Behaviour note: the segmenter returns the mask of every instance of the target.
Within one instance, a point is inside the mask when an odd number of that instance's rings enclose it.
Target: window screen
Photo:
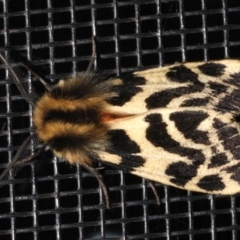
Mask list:
[[[30,0],[0,0],[0,51],[15,62],[25,62],[36,72],[53,85],[58,79],[66,78],[86,69],[91,58],[92,48],[92,35],[96,36],[97,50],[97,60],[94,67],[102,74],[114,76],[150,67],[158,67],[178,62],[214,60],[228,58],[240,58],[240,2],[236,0],[134,0],[123,1],[117,0],[44,0],[38,1]],[[178,240],[193,239],[238,239],[239,223],[239,196],[215,196],[181,190],[156,183],[157,190],[162,200],[161,206],[156,205],[156,200],[148,182],[141,178],[106,166],[99,165],[99,171],[109,189],[112,206],[111,210],[106,210],[102,191],[94,177],[79,166],[72,166],[55,158],[50,152],[44,152],[34,160],[25,164],[14,179],[10,181],[0,189],[0,240],[27,239],[56,240],[73,239],[174,239]],[[32,108],[25,101],[1,64],[0,76],[0,168],[5,169],[22,143],[28,136],[33,127],[32,120]],[[26,73],[30,86],[36,84],[38,93],[44,91],[32,77],[30,73]]]

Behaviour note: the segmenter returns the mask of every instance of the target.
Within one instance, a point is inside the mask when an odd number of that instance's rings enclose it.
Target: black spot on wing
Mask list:
[[[218,153],[218,151],[216,147],[214,146],[212,146],[211,149],[212,154],[214,155]]]
[[[166,73],[166,77],[170,80],[174,82],[183,83],[200,83],[198,79],[198,75],[195,73],[190,69],[183,65],[179,65],[177,66],[171,67],[169,71]]]
[[[179,106],[184,107],[194,107],[207,106],[208,102],[209,103],[211,99],[210,97],[207,97],[203,98],[194,98],[187,100],[186,100]]]
[[[210,161],[210,165],[209,163],[208,168],[214,168],[224,165],[228,163],[228,159],[225,153],[221,153],[217,154],[211,157]]]
[[[109,140],[112,144],[111,143],[111,148],[108,149],[109,152],[115,154],[119,154],[119,155],[123,154],[140,153],[140,148],[137,143],[131,140],[124,130],[109,130],[107,134]]]
[[[143,77],[138,76],[133,73],[126,73],[128,74],[123,74],[120,78],[123,82],[124,85],[145,85],[146,83],[146,79]]]
[[[98,111],[95,109],[85,109],[87,110],[80,109],[70,110],[64,111],[60,109],[52,109],[54,110],[50,110],[44,115],[43,119],[45,123],[49,122],[53,122],[53,121],[57,122],[74,123],[72,124],[91,123],[95,124],[98,123],[100,121],[100,117]]]
[[[210,143],[207,132],[203,131],[197,130],[197,128],[200,124],[203,121],[210,116],[206,113],[201,111],[182,111],[180,112],[175,112],[170,115],[170,120],[174,121],[175,124],[178,130],[183,134],[186,139],[191,139],[193,142],[201,144],[209,145]]]
[[[212,91],[213,94],[218,95],[224,93],[226,93],[227,90],[227,86],[226,86],[222,84],[213,82],[209,82],[209,86]]]
[[[231,74],[229,79],[223,81],[234,86],[239,87],[240,87],[240,72],[232,74]]]
[[[240,123],[240,114],[235,114],[237,115],[233,116],[233,120],[239,123]]]
[[[186,87],[180,87],[171,89],[167,89],[159,92],[156,92],[151,95],[145,100],[147,109],[151,109],[158,108],[166,107],[173,99],[180,97],[186,94],[197,93],[195,92],[200,92],[203,90],[204,86],[203,84],[193,84],[195,85],[190,85]]]
[[[223,183],[222,179],[219,175],[215,174],[217,175],[212,175],[206,176],[200,179],[197,185],[200,188],[207,191],[220,191],[224,189],[225,188],[225,184]]]
[[[226,168],[222,169],[222,171],[226,171],[227,173],[231,174],[231,177],[230,178],[235,181],[240,185],[240,163],[238,163],[236,164]]]
[[[231,152],[235,159],[240,159],[240,135],[238,129],[234,127],[228,125],[222,122],[218,119],[214,119],[213,127],[216,129],[217,133],[222,145],[223,145],[224,149],[228,150]]]
[[[131,140],[124,130],[111,130],[109,131],[108,132],[108,137],[110,144],[112,145],[107,148],[107,152],[121,156],[122,160],[122,161],[117,167],[127,171],[133,171],[135,167],[136,168],[144,165],[145,161],[141,156],[137,156],[137,153],[140,153],[140,148],[137,143]]]
[[[194,164],[198,165],[203,163],[205,159],[205,158],[201,151],[193,148],[183,147],[168,134],[167,129],[167,124],[162,120],[162,116],[159,114],[151,114],[147,116],[146,115],[145,121],[149,123],[149,126],[146,131],[146,137],[149,142],[156,147],[160,147],[169,152],[172,153],[178,154],[178,155],[187,157],[190,159],[192,159]]]
[[[233,137],[233,135],[235,135],[239,133],[237,129],[222,122],[218,119],[214,119],[214,125],[213,123],[214,128],[216,128],[218,135],[219,136],[221,140],[226,140]]]
[[[160,114],[149,114],[144,120],[149,123],[149,127],[147,128],[146,135],[147,140],[151,143],[156,147],[162,147],[166,151],[182,156],[188,157],[189,160],[193,160],[191,164],[187,164],[180,161],[169,165],[165,173],[169,176],[174,177],[170,181],[180,186],[183,186],[195,176],[196,176],[197,170],[200,165],[204,163],[205,158],[201,151],[196,149],[179,146],[181,145],[178,142],[171,138],[167,131],[167,125],[163,122]],[[181,179],[178,177],[181,176]]]
[[[179,186],[183,186],[194,177],[197,175],[197,167],[192,165],[189,165],[183,162],[179,161],[180,162],[173,163],[167,168],[165,173],[169,176],[173,176],[174,178],[173,177],[170,181],[175,184]]]
[[[226,94],[226,96],[222,99],[219,102],[216,106],[216,110],[217,109],[223,112],[236,111],[240,111],[240,90],[236,89],[230,93]]]
[[[117,93],[117,97],[114,97],[106,101],[115,106],[123,106],[125,103],[130,101],[132,97],[133,97],[137,94],[143,90],[138,86],[146,84],[146,82],[145,78],[137,76],[131,73],[132,74],[126,74],[119,78],[122,80],[122,84],[118,85],[112,87],[112,91]]]
[[[130,155],[125,154],[127,155],[121,155],[121,163],[116,165],[108,162],[107,164],[119,169],[129,172],[134,171],[136,167],[137,168],[144,165],[145,161],[141,156],[136,156],[129,154]]]
[[[234,170],[236,171],[232,174],[231,179],[235,181],[240,185],[240,170]]]
[[[209,62],[204,64],[203,64],[199,66],[198,67],[201,72],[206,75],[215,77],[219,77],[223,75],[225,71],[226,66],[222,64],[218,63]]]

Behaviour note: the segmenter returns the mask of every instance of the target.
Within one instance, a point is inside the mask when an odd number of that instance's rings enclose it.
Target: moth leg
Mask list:
[[[11,168],[17,167],[18,168],[14,170],[13,177],[15,176],[18,171],[22,168],[24,163],[31,160],[37,156],[43,151],[43,147],[34,153],[34,154],[27,157],[23,159],[19,160],[23,155],[24,157],[24,153],[26,149],[30,143],[30,141],[37,137],[38,136],[34,133],[35,134],[30,135],[23,143],[14,157],[14,158],[0,176],[0,181],[9,179],[8,178],[7,175],[9,172]],[[2,184],[1,182],[0,185]]]
[[[99,175],[97,171],[93,168],[85,164],[83,165],[81,165],[96,177],[101,187],[102,188],[106,203],[107,209],[110,209],[110,203],[108,191],[106,186],[102,179]]]
[[[22,62],[18,64],[23,67],[29,71],[35,78],[41,82],[48,91],[50,91],[52,87],[42,78],[34,71],[24,63],[23,64]]]
[[[96,38],[94,35],[92,38],[92,52],[91,59],[89,63],[86,71],[87,73],[91,72],[96,56]]]
[[[39,154],[43,151],[43,147],[37,151],[32,155],[18,162],[16,162],[16,163],[12,168],[12,178],[16,176],[19,171],[21,170],[24,165],[24,163],[32,160],[39,155],[41,155]],[[2,180],[6,180],[8,179],[7,175],[4,176]]]
[[[26,158],[25,158],[22,160],[18,162],[16,162],[15,166],[20,165],[26,162],[30,161],[35,158],[43,152],[45,146],[42,147],[32,155]]]
[[[156,189],[156,187],[154,183],[155,182],[149,181],[151,180],[146,179],[150,186],[154,194],[158,205],[162,204],[161,203],[161,202],[160,198]]]

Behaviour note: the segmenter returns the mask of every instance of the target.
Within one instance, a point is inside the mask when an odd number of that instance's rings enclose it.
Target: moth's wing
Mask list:
[[[24,165],[24,163],[31,160],[39,154],[42,150],[42,146],[40,146],[41,141],[40,140],[37,136],[36,134],[32,134],[25,140],[15,155],[13,159],[9,164],[5,170],[1,173],[0,178],[0,186],[1,186],[5,185],[10,178],[14,178],[19,171]],[[37,147],[39,149],[36,151]],[[11,174],[10,172],[11,169]]]
[[[187,63],[174,65],[160,68],[155,68],[124,75],[120,78],[113,80],[115,93],[118,95],[108,100],[110,110],[116,112],[125,114],[127,113],[132,114],[143,113],[152,109],[161,108],[194,107],[205,106],[211,102],[216,105],[214,101],[220,102],[220,101],[227,93],[231,96],[227,96],[231,101],[232,105],[226,104],[229,101],[225,101],[220,107],[230,111],[234,108],[235,109],[234,105],[239,101],[240,95],[240,80],[240,60],[222,60],[220,61]],[[235,100],[235,104],[231,99],[233,96]]]
[[[197,83],[199,82],[204,83],[211,82],[212,80],[216,81],[221,82],[221,79],[225,79],[234,74],[235,73],[239,73],[240,69],[240,60],[234,59],[222,59],[224,60],[219,60],[204,62],[197,62],[177,63],[173,65],[156,68],[151,68],[146,70],[133,72],[134,77],[144,78],[148,84],[158,84],[165,85],[170,84],[175,82],[179,84],[188,82]],[[143,85],[141,83],[137,85]],[[208,76],[208,78],[205,77]]]
[[[109,111],[136,115],[129,119],[115,121],[110,124],[110,136],[111,148],[105,153],[99,153],[102,160],[140,176],[166,184],[190,190],[212,193],[229,194],[240,192],[240,172],[238,164],[240,156],[239,114],[240,110],[240,60],[224,60],[215,62],[178,64],[170,67],[158,68],[137,72],[130,76],[116,80],[116,91],[119,95],[109,101]]]
[[[232,121],[231,114],[227,113],[220,114],[217,111],[198,108],[193,109],[184,108],[180,109],[159,109],[127,119],[115,122],[110,125],[111,130],[108,133],[110,145],[105,152],[99,152],[99,156],[102,161],[109,164],[145,178],[176,187],[194,191],[221,194],[232,194],[240,192],[240,130],[237,122]]]

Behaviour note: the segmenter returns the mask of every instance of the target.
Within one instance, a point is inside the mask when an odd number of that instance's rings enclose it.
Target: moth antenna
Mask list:
[[[96,38],[94,35],[92,38],[92,52],[91,59],[88,65],[86,72],[87,73],[91,72],[91,71],[93,67],[94,62],[96,58]]]
[[[97,171],[93,168],[85,164],[83,165],[81,165],[96,177],[101,187],[102,188],[106,203],[107,209],[110,209],[110,203],[108,191],[106,186],[102,179],[99,175]]]
[[[149,184],[154,194],[158,205],[162,204],[161,203],[161,200],[158,193],[156,189],[156,185],[155,187],[154,181],[153,183],[151,180],[146,179],[146,180]]]
[[[7,180],[8,179],[7,175],[12,167],[13,169],[14,167],[13,178],[17,173],[21,168],[22,168],[24,163],[31,160],[37,156],[42,152],[43,148],[43,147],[39,149],[36,153],[25,158],[23,156],[26,154],[26,150],[31,141],[33,140],[34,142],[33,144],[37,146],[37,144],[38,146],[40,141],[37,136],[35,132],[34,134],[30,135],[23,143],[14,157],[13,161],[12,161],[2,173],[0,176],[0,185],[4,185],[5,184],[1,181],[3,180]],[[23,159],[19,161],[22,157],[23,157]],[[18,161],[20,162],[17,162]]]
[[[52,87],[42,78],[34,71],[24,63],[20,63],[19,65],[25,68],[30,72],[31,72],[32,75],[43,84],[45,88],[49,91],[50,91]]]
[[[35,106],[35,102],[33,100],[30,96],[31,96],[22,85],[22,84],[16,71],[12,68],[11,64],[8,63],[6,59],[5,59],[1,53],[0,54],[0,58],[2,62],[3,62],[10,72],[10,74],[12,77],[20,92],[23,96],[27,102],[33,106]],[[20,71],[19,68],[18,70]]]

